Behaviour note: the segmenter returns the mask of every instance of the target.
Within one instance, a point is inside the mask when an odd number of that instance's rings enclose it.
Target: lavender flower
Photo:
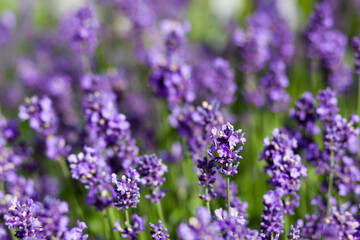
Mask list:
[[[29,120],[30,127],[38,132],[46,135],[54,133],[56,131],[57,123],[57,118],[54,111],[52,107],[52,101],[48,97],[44,97],[40,99],[36,96],[29,98],[25,98],[25,103],[19,107],[19,117],[22,121]]]
[[[161,31],[164,36],[164,44],[166,48],[166,52],[169,53],[177,51],[179,49],[185,44],[186,40],[186,34],[190,31],[190,27],[189,23],[185,22],[180,22],[167,19],[162,21],[160,27]]]
[[[216,197],[216,195],[213,188],[216,180],[215,176],[216,172],[216,166],[214,160],[210,160],[209,161],[207,157],[204,157],[203,160],[199,159],[198,162],[197,167],[199,171],[197,175],[199,180],[198,184],[203,187],[204,187],[205,191],[205,195],[203,194],[199,194],[199,197],[207,202]]]
[[[186,105],[182,107],[178,106],[174,109],[169,117],[169,121],[172,126],[177,129],[180,136],[185,137],[191,155],[194,161],[204,157],[204,153],[209,140],[208,135],[212,128],[219,125],[219,124],[223,123],[223,119],[222,115],[219,110],[217,104],[210,104],[207,102],[203,102],[201,106],[195,107]]]
[[[67,230],[67,226],[69,222],[69,218],[65,214],[69,213],[69,208],[67,202],[61,201],[50,197],[46,197],[43,203],[39,205],[36,209],[36,214],[38,219],[41,223],[41,228],[45,236],[49,236],[56,237],[60,238]]]
[[[358,195],[360,194],[360,171],[358,166],[355,161],[351,158],[347,156],[343,156],[341,160],[342,164],[334,169],[335,173],[334,187],[336,188],[339,195],[344,197],[345,196],[351,193]]]
[[[221,58],[216,58],[210,63],[205,63],[199,66],[196,70],[196,75],[198,82],[198,87],[199,91],[204,91],[204,95],[206,99],[209,99],[209,101],[216,101],[222,104],[227,105],[232,103],[235,98],[235,94],[237,87],[235,83],[234,74],[228,61]]]
[[[16,24],[16,18],[14,14],[14,13],[5,10],[5,11],[2,12],[0,16],[0,46],[2,46],[7,43],[9,42],[10,35]]]
[[[214,127],[211,131],[211,139],[213,142],[208,151],[209,157],[219,164],[219,171],[224,174],[228,176],[232,176],[237,174],[237,167],[239,164],[238,160],[242,157],[237,154],[244,148],[238,144],[244,145],[246,140],[243,133],[241,129],[234,131],[234,127],[228,122],[222,125],[220,130]]]
[[[89,5],[78,10],[75,17],[73,25],[73,33],[71,39],[71,45],[73,49],[81,55],[83,54],[90,55],[92,54],[97,44],[96,33],[99,24],[95,18],[95,14],[93,8]]]
[[[168,171],[167,165],[163,164],[162,159],[158,158],[155,154],[149,155],[151,156],[145,155],[140,157],[139,161],[138,170],[140,177],[140,183],[150,190],[150,195],[144,196],[149,199],[153,202],[159,202],[164,196],[166,191],[160,189],[166,179],[162,176]]]
[[[265,146],[261,156],[260,160],[265,160],[268,164],[264,170],[271,178],[269,182],[270,186],[277,190],[277,194],[281,196],[289,194],[294,198],[291,201],[287,196],[284,202],[285,214],[293,214],[293,210],[298,204],[299,198],[295,192],[299,190],[301,178],[307,177],[307,170],[303,164],[301,164],[301,159],[299,155],[294,154],[294,150],[297,146],[297,142],[296,139],[289,136],[278,129],[274,129],[272,133],[273,138],[270,141],[268,137],[264,139],[263,144]]]
[[[126,223],[126,225],[123,229],[120,225],[120,221],[118,219],[117,222],[115,224],[115,228],[113,229],[114,231],[116,230],[120,232],[122,237],[127,239],[131,239],[132,240],[137,239],[139,232],[143,231],[145,229],[144,224],[144,220],[136,214],[134,214],[131,218],[131,223]]]
[[[192,103],[195,98],[195,93],[193,90],[193,80],[191,74],[191,69],[190,65],[173,63],[168,61],[164,62],[154,67],[149,77],[149,81],[154,93],[158,96],[166,98],[170,109],[173,109],[176,105],[181,104],[188,103]]]
[[[360,74],[360,38],[358,37],[354,37],[352,40],[352,44],[355,51],[355,73]]]
[[[307,92],[303,94],[296,100],[294,104],[294,109],[289,110],[289,117],[294,120],[295,120],[297,124],[301,129],[306,131],[310,133],[311,134],[316,134],[320,131],[319,130],[317,126],[315,126],[316,116],[316,106],[315,101],[312,94],[308,92]]]
[[[334,116],[338,113],[339,109],[337,107],[337,101],[336,94],[329,88],[324,89],[326,90],[320,90],[316,98],[319,102],[319,104],[316,110],[317,116],[317,117],[322,123],[325,126],[333,122]]]
[[[167,228],[164,228],[163,224],[162,224],[161,220],[158,220],[157,225],[153,224],[154,223],[149,223],[151,230],[149,231],[151,235],[153,240],[169,240],[169,236],[170,237],[167,231]]]
[[[87,200],[88,203],[94,205],[99,209],[103,209],[107,207],[111,204],[112,198],[116,195],[110,183],[110,169],[107,165],[103,158],[97,154],[95,149],[85,146],[84,151],[76,155],[74,154],[69,155],[68,160],[71,174],[73,178],[78,180],[84,184],[86,189],[88,189]]]
[[[350,212],[343,210],[339,209],[332,212],[332,214],[330,218],[330,222],[326,227],[323,232],[326,233],[331,229],[334,233],[336,233],[337,238],[335,239],[353,239],[353,237],[357,231],[358,226],[359,228],[359,223],[354,218]]]
[[[263,202],[264,206],[264,210],[262,216],[261,214],[262,219],[260,224],[261,228],[261,231],[260,235],[261,239],[268,240],[273,239],[277,240],[283,232],[283,204],[279,199],[280,195],[275,191],[269,191],[263,196],[264,200]]]
[[[209,211],[206,207],[200,207],[195,210],[196,218],[190,218],[189,223],[180,223],[177,229],[177,233],[180,239],[187,240],[207,239],[212,240],[217,240],[224,239],[220,237],[219,230],[216,225],[212,223],[212,218]]]
[[[75,227],[65,232],[63,236],[64,238],[64,240],[86,240],[88,237],[88,235],[84,234],[83,233],[84,230],[87,229],[87,226],[85,222],[80,222],[82,221],[77,220],[77,227]]]
[[[289,100],[289,96],[284,89],[289,85],[288,79],[286,75],[286,66],[284,62],[280,60],[273,60],[269,67],[269,71],[262,79],[261,85],[264,89],[266,94],[266,101],[269,105],[272,111],[277,112],[286,109],[286,106]]]
[[[235,209],[231,208],[230,216],[229,216],[227,211],[220,208],[214,211],[217,219],[214,224],[217,225],[220,230],[221,234],[222,232],[223,239],[227,239],[231,240],[242,239],[248,240],[253,239],[257,239],[258,235],[257,231],[246,228],[246,221],[243,216],[239,215],[237,211]]]
[[[114,184],[114,188],[116,193],[116,197],[113,198],[114,205],[118,207],[118,210],[125,208],[126,210],[130,208],[136,208],[137,204],[140,200],[139,201],[140,195],[140,189],[138,185],[138,184],[141,180],[140,179],[140,175],[135,169],[129,168],[126,174],[122,176],[120,180],[119,181],[115,173],[112,174],[112,183]]]
[[[46,138],[46,150],[45,155],[49,158],[53,160],[59,159],[60,157],[64,157],[68,155],[71,149],[70,145],[67,144],[65,140],[62,136],[50,135],[49,134]]]
[[[315,6],[315,10],[311,16],[308,25],[306,32],[306,38],[308,42],[307,49],[309,57],[319,59],[325,67],[331,68],[339,62],[344,54],[347,40],[345,36],[341,33],[337,31],[332,29],[333,23],[332,8],[329,3],[325,2],[320,2]],[[336,49],[336,51],[329,50],[331,49]]]
[[[300,234],[300,230],[299,226],[294,227],[292,224],[290,227],[290,229],[289,233],[287,237],[290,240],[299,240],[301,235]]]
[[[330,151],[340,152],[344,149],[353,148],[349,145],[353,139],[357,139],[360,130],[353,125],[359,122],[359,117],[356,115],[350,115],[350,122],[343,118],[339,114],[334,117],[332,125],[325,126],[323,130],[323,134],[324,148]],[[357,149],[355,149],[354,152],[357,152]]]
[[[18,238],[27,238],[42,237],[41,223],[35,215],[36,209],[36,203],[31,199],[26,200],[25,202],[20,202],[16,197],[11,199],[11,206],[8,211],[4,216],[5,224],[9,229],[16,228],[18,229],[15,232],[14,236]]]

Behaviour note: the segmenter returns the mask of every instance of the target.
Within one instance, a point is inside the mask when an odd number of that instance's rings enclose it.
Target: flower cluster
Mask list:
[[[216,219],[214,223],[218,228],[222,235],[223,239],[243,239],[248,240],[253,239],[257,239],[259,234],[258,231],[247,228],[246,227],[246,221],[243,216],[238,214],[238,213],[235,209],[231,208],[229,216],[227,211],[220,208],[214,211]]]
[[[92,54],[98,42],[96,36],[96,30],[98,29],[99,25],[95,17],[94,9],[90,6],[86,6],[78,10],[75,17],[73,24],[73,32],[71,38],[71,45],[73,49],[81,55],[83,54],[90,55]]]
[[[220,172],[227,176],[232,176],[237,174],[237,168],[239,164],[238,160],[242,158],[238,154],[242,149],[244,144],[246,140],[244,136],[245,134],[241,129],[234,131],[234,127],[228,122],[222,125],[220,129],[214,127],[211,131],[211,136],[212,144],[208,150],[208,152],[210,159],[214,159],[217,164],[219,165],[218,168]]]
[[[286,76],[286,69],[288,64],[291,60],[294,52],[294,37],[287,24],[278,11],[276,5],[276,1],[262,1],[257,7],[256,11],[247,19],[247,28],[244,30],[236,29],[233,35],[233,41],[237,49],[237,55],[239,58],[239,65],[245,74],[245,82],[246,80],[244,95],[246,100],[259,107],[266,105],[273,111],[279,111],[284,110],[289,99],[289,97],[285,90],[288,85],[288,80]],[[268,72],[263,77],[260,83],[256,83],[253,74],[268,69]]]
[[[145,228],[144,224],[144,220],[136,214],[134,214],[131,218],[131,222],[126,222],[126,225],[123,229],[120,225],[120,221],[118,219],[117,222],[116,221],[114,230],[115,232],[116,230],[120,232],[122,237],[128,239],[133,240],[137,239],[139,232],[143,231]]]
[[[26,200],[26,202],[20,202],[16,197],[11,200],[11,205],[6,215],[4,216],[5,224],[10,229],[14,228],[18,228],[14,235],[15,237],[20,238],[29,238],[39,236],[41,236],[41,224],[39,220],[35,217],[36,207],[36,203],[31,199]]]
[[[215,176],[216,172],[216,167],[215,162],[214,160],[210,160],[206,157],[205,156],[202,160],[200,159],[198,160],[197,167],[199,171],[197,175],[199,180],[198,184],[203,187],[204,187],[205,194],[199,194],[199,198],[200,198],[208,202],[216,196],[214,189],[214,184],[216,180]]]
[[[265,173],[271,177],[269,181],[270,186],[277,190],[277,194],[281,196],[286,195],[292,195],[293,197],[292,202],[287,196],[284,202],[286,215],[288,213],[293,214],[293,210],[298,204],[299,199],[296,193],[300,187],[301,179],[307,177],[307,170],[304,164],[302,164],[300,156],[294,153],[297,146],[297,140],[278,129],[274,129],[272,133],[272,139],[266,138],[263,140],[264,149],[261,154],[260,160],[265,160],[268,164],[265,168]]]
[[[111,204],[112,198],[114,194],[113,189],[110,183],[110,170],[103,158],[97,154],[96,150],[90,147],[85,146],[83,151],[76,155],[74,154],[69,155],[68,160],[72,178],[76,179],[83,183],[89,191],[87,195],[87,199],[88,203],[95,205],[98,209],[102,209],[107,207]]]
[[[117,206],[119,210],[123,209],[136,208],[137,204],[140,200],[139,201],[140,195],[140,189],[138,185],[141,182],[139,173],[134,169],[130,168],[129,168],[126,174],[127,175],[122,175],[120,180],[118,179],[116,174],[114,172],[112,175],[112,182],[114,185],[115,193],[116,195],[113,200],[115,206]]]
[[[310,133],[311,134],[317,134],[319,131],[318,127],[314,124],[317,118],[316,111],[316,106],[315,101],[312,94],[308,92],[307,92],[303,94],[295,101],[294,106],[294,108],[289,111],[289,117],[294,120],[295,120],[298,126],[303,130]]]
[[[173,110],[171,115],[169,117],[169,121],[172,126],[177,129],[180,136],[185,137],[191,155],[194,161],[203,157],[204,155],[205,149],[208,143],[208,135],[211,129],[217,126],[223,122],[223,118],[218,108],[218,104],[210,104],[207,102],[203,102],[201,106],[194,107],[190,105],[190,106],[177,107]]]
[[[110,91],[107,88],[108,83],[104,77],[93,75],[87,75],[82,78],[82,87],[85,92],[84,103],[84,117],[86,121],[90,136],[94,146],[101,149],[106,147],[106,156],[111,159],[110,164],[118,168],[118,165],[125,170],[131,166],[135,166],[137,156],[139,151],[134,138],[131,136],[130,125],[124,114],[118,113],[115,103],[115,95]]]
[[[358,37],[354,37],[352,40],[352,44],[354,48],[355,52],[355,72],[358,74],[360,74],[360,38]]]
[[[347,42],[346,36],[338,30],[333,29],[334,24],[333,15],[333,6],[327,2],[320,2],[316,4],[315,9],[310,18],[305,33],[305,37],[307,41],[307,53],[310,58],[313,59],[319,60],[321,67],[330,73],[328,80],[331,85],[337,92],[346,91],[352,80],[349,76],[345,77],[341,84],[337,81],[330,81],[333,75],[337,75],[342,72],[344,73],[344,69],[348,68],[343,61],[343,57],[345,53]],[[313,67],[319,67],[318,65]]]
[[[23,121],[28,120],[30,127],[40,133],[47,134],[51,134],[56,131],[57,123],[57,118],[54,112],[52,106],[52,101],[47,97],[40,98],[36,96],[29,98],[25,98],[25,103],[19,107],[19,118]]]
[[[216,225],[212,223],[212,217],[210,213],[206,207],[200,207],[195,210],[196,218],[191,218],[188,223],[180,223],[177,229],[178,236],[183,240],[209,239],[214,240],[218,240],[222,239]]]
[[[237,89],[235,82],[233,70],[231,68],[229,62],[222,58],[218,57],[210,63],[205,63],[199,66],[195,69],[195,73],[199,90],[200,92],[205,91],[206,93],[202,94],[210,101],[216,101],[222,105],[226,105],[231,104],[234,100],[235,96],[234,96]]]
[[[149,155],[151,156],[145,155],[140,157],[137,169],[140,176],[140,183],[145,187],[149,189],[150,193],[151,194],[144,196],[149,199],[153,202],[159,202],[165,195],[166,190],[162,190],[160,187],[164,184],[165,179],[163,176],[168,170],[167,166],[163,162],[161,158],[158,158],[155,154]]]
[[[260,238],[265,240],[272,239],[279,240],[279,236],[283,233],[282,227],[283,229],[283,204],[279,199],[280,195],[275,191],[269,191],[263,196],[264,200],[263,202],[264,206],[264,210],[262,216],[261,214],[262,219],[260,224],[261,228]]]
[[[149,231],[151,235],[153,240],[169,240],[169,236],[170,237],[167,231],[167,228],[164,228],[163,224],[162,224],[161,220],[159,220],[156,225],[152,223],[149,223],[149,225],[151,228],[151,230]]]

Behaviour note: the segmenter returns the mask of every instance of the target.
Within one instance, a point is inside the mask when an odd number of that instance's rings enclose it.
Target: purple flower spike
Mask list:
[[[219,229],[212,221],[212,217],[209,211],[206,207],[200,207],[196,209],[196,218],[190,218],[188,223],[181,223],[177,229],[177,233],[180,239],[185,240],[196,240],[200,239],[217,240],[224,239],[220,236]]]
[[[360,74],[360,37],[354,37],[352,40],[352,44],[355,51],[355,72],[358,74]]]
[[[315,126],[316,116],[316,106],[315,101],[312,94],[308,92],[306,92],[303,94],[296,100],[294,104],[294,109],[289,110],[289,117],[294,120],[295,120],[298,125],[301,129],[306,131],[310,133],[311,134],[316,134],[320,131],[319,130],[317,126]]]
[[[119,210],[123,209],[136,208],[137,204],[140,200],[139,201],[140,195],[140,189],[138,185],[140,181],[140,175],[135,169],[129,168],[126,174],[122,176],[120,180],[118,179],[116,174],[114,172],[112,175],[112,183],[114,184],[114,188],[116,193],[116,195],[113,200],[115,206],[117,206]]]
[[[208,135],[212,128],[217,126],[223,122],[223,117],[221,113],[217,104],[209,104],[208,102],[204,101],[201,106],[195,107],[186,105],[182,107],[178,106],[174,109],[169,117],[169,121],[172,126],[177,129],[180,136],[186,138],[186,142],[193,160],[194,161],[203,158],[206,147],[209,143],[209,139]]]
[[[167,231],[167,228],[164,228],[163,224],[162,223],[159,219],[157,225],[153,224],[154,223],[149,223],[151,230],[149,231],[151,235],[153,240],[169,240],[169,236],[170,237]]]
[[[208,195],[203,194],[199,194],[199,197],[207,202],[216,197],[216,196],[215,192],[213,188],[216,180],[215,176],[216,174],[216,167],[215,162],[214,160],[210,160],[206,157],[204,157],[203,160],[199,159],[198,162],[197,167],[199,171],[197,175],[199,180],[198,184],[203,187],[204,187]]]
[[[222,234],[224,240],[225,239],[234,240],[239,239],[243,239],[248,240],[253,239],[257,239],[258,235],[258,231],[246,228],[246,221],[243,216],[238,214],[237,210],[233,208],[230,209],[230,217],[228,214],[227,210],[224,210],[220,208],[214,211],[215,212],[215,216],[217,219],[215,222],[215,224],[219,229]]]
[[[279,194],[275,191],[269,191],[263,196],[264,200],[263,202],[264,206],[264,210],[262,216],[261,214],[262,219],[260,224],[261,228],[261,232],[260,236],[262,240],[268,240],[273,239],[275,240],[279,239],[279,237],[283,232],[283,204],[279,198]],[[272,238],[271,235],[274,237]]]
[[[85,222],[80,222],[82,221],[77,220],[77,227],[75,227],[71,229],[64,233],[64,240],[86,240],[88,237],[88,235],[83,233],[84,230],[87,229],[87,226]]]
[[[300,234],[300,227],[298,226],[295,227],[292,225],[291,224],[289,233],[287,237],[290,240],[299,240],[301,235]]]
[[[14,13],[9,11],[3,11],[0,15],[0,47],[9,42],[11,31],[15,28],[16,22],[16,17]]]
[[[83,151],[76,155],[74,154],[69,155],[68,160],[72,178],[77,179],[86,186],[84,187],[90,191],[87,195],[87,203],[94,205],[99,209],[107,208],[111,203],[112,197],[114,196],[114,192],[113,188],[110,183],[110,169],[107,165],[103,158],[97,154],[95,149],[85,146]]]
[[[150,190],[150,195],[144,196],[149,199],[153,202],[159,202],[164,196],[166,191],[160,189],[166,179],[162,176],[168,171],[167,165],[163,164],[162,159],[158,158],[155,154],[149,155],[151,156],[146,155],[142,156],[139,160],[138,170],[141,179],[140,183]]]
[[[128,239],[133,240],[137,239],[139,233],[145,229],[144,224],[144,220],[136,214],[134,214],[131,218],[131,222],[126,224],[127,225],[123,228],[121,227],[119,219],[115,224],[115,228],[112,230],[116,231],[116,230],[120,232],[122,237]]]
[[[271,142],[268,137],[264,139],[263,143],[264,147],[260,160],[265,160],[268,165],[264,169],[265,173],[270,176],[269,185],[278,191],[281,198],[283,195],[292,195],[292,199],[288,196],[284,197],[284,202],[285,214],[293,214],[293,210],[299,203],[299,198],[296,192],[300,189],[301,179],[307,177],[307,170],[304,164],[301,164],[301,160],[300,155],[295,154],[294,151],[297,147],[297,142],[295,138],[284,133],[278,129],[273,129]]]
[[[34,96],[30,98],[25,98],[25,103],[19,107],[19,117],[22,121],[29,120],[30,127],[38,132],[46,135],[55,133],[57,125],[57,118],[54,110],[52,106],[52,101],[46,96],[40,99],[38,96]]]
[[[29,199],[24,202],[20,202],[16,197],[11,199],[11,205],[8,211],[4,216],[5,224],[9,229],[15,228],[19,229],[15,232],[14,236],[18,238],[32,238],[41,237],[42,233],[41,232],[41,224],[38,218],[35,217],[35,214],[37,206],[32,199]]]
[[[94,9],[90,6],[86,6],[78,10],[78,11],[74,20],[73,32],[71,40],[71,45],[73,49],[81,55],[84,54],[91,55],[93,52],[97,44],[96,33],[97,28],[98,29],[99,25],[95,17]]]
[[[332,123],[334,118],[339,111],[337,107],[337,101],[336,94],[329,88],[324,89],[326,90],[320,90],[316,98],[319,102],[319,104],[316,110],[317,116],[324,126],[326,126]]]
[[[209,157],[219,164],[219,171],[224,174],[228,176],[232,176],[237,174],[237,167],[239,164],[238,160],[243,157],[237,154],[244,148],[239,144],[244,145],[246,140],[243,133],[241,129],[234,131],[234,127],[228,122],[222,125],[220,130],[215,127],[211,130],[211,137],[210,137],[213,142],[208,151]]]

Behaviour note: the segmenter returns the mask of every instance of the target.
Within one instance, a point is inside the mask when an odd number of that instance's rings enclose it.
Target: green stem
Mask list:
[[[328,218],[330,216],[331,208],[331,204],[330,204],[332,192],[333,183],[334,173],[333,169],[334,159],[334,153],[335,152],[331,151],[331,155],[330,170],[329,168],[330,174],[328,188],[327,205],[327,210],[326,217]]]
[[[357,110],[358,115],[360,115],[360,76],[359,74],[358,89],[357,95],[358,99]]]
[[[104,231],[105,239],[109,239],[108,237],[109,229],[108,218],[106,210],[104,210],[102,211],[103,215],[103,221]]]
[[[271,232],[271,240],[273,240],[274,239],[273,234],[273,232]]]
[[[287,214],[285,215],[284,216],[284,221],[285,219],[284,228],[284,234],[285,238],[287,237],[289,230],[289,218]]]
[[[67,181],[70,187],[73,194],[71,194],[75,200],[76,204],[77,202],[78,207],[76,208],[78,213],[81,217],[81,219],[85,219],[84,216],[83,210],[82,208],[79,200],[75,193],[77,192],[74,187],[74,186],[71,181],[70,175],[66,162],[67,161],[63,158],[59,158],[58,161],[60,165],[61,171],[65,180],[66,181]]]
[[[228,176],[226,177],[227,191],[227,205],[228,215],[230,218],[230,177]]]
[[[114,213],[112,208],[107,208],[107,211],[106,209],[109,219],[109,221],[110,229],[112,233],[113,238],[117,240],[120,240],[121,239],[119,234],[121,234],[117,231],[113,232],[115,231],[112,230],[114,226],[115,220],[114,214],[112,213]]]
[[[206,199],[205,202],[206,200],[206,205],[210,213],[211,213],[210,202],[209,194],[208,194],[207,179],[205,182],[205,195]]]
[[[126,218],[125,224],[129,229],[130,227],[130,220],[128,210],[125,210],[125,214]]]
[[[156,203],[158,213],[160,220],[161,220],[164,227],[165,229],[165,222],[162,209],[161,203],[160,201]]]

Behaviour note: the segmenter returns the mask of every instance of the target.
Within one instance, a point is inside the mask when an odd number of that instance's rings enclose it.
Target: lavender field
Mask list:
[[[106,240],[110,239],[169,240],[360,240],[360,156],[359,152],[360,76],[360,0],[72,0],[0,0],[0,240],[22,239],[27,240]]]

